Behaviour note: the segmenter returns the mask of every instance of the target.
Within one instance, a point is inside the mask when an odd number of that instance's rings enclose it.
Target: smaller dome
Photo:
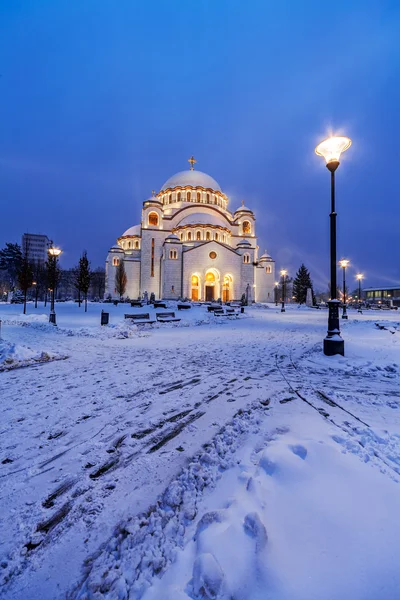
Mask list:
[[[124,232],[121,237],[134,236],[140,236],[141,234],[141,226],[140,224],[131,227]]]
[[[253,213],[253,211],[251,209],[244,205],[243,205],[237,209],[234,214],[236,214],[242,212],[248,212]]]
[[[178,236],[174,234],[171,234],[166,237],[165,242],[170,243],[180,243],[180,240]]]
[[[261,262],[262,261],[272,261],[272,257],[266,252],[260,257],[259,261]]]
[[[144,203],[155,203],[162,204],[162,202],[154,195],[145,200]]]
[[[110,251],[118,251],[123,252],[123,250],[119,245],[115,245],[111,247]]]
[[[241,246],[251,247],[251,243],[247,240],[245,239],[243,239],[237,243],[237,247]]]

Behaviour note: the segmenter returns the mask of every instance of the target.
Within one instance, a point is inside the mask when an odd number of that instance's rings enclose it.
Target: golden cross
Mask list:
[[[154,190],[152,190],[152,196],[154,197],[156,195],[156,191]]]
[[[190,170],[194,170],[194,164],[198,162],[194,159],[194,158],[193,154],[189,160],[188,158],[188,162],[189,162],[191,166],[190,165]]]
[[[242,200],[242,206],[244,206],[245,202],[246,201]]]

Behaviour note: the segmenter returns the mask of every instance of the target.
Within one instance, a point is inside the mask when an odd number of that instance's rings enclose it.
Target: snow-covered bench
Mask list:
[[[125,314],[124,317],[126,319],[130,319],[136,323],[134,324],[152,324],[156,322],[155,320],[150,320],[150,316],[149,313],[143,313],[141,314]]]
[[[160,313],[156,313],[156,316],[157,322],[165,323],[170,322],[178,322],[182,319],[175,317],[175,312],[164,312]]]

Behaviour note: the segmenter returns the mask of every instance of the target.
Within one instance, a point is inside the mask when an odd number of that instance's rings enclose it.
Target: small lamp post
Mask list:
[[[62,251],[58,248],[51,246],[48,250],[49,257],[48,264],[50,289],[51,291],[51,304],[49,318],[49,322],[56,325],[55,300],[55,290],[57,282],[57,261]]]
[[[324,157],[327,167],[331,174],[331,202],[330,225],[330,274],[331,298],[328,302],[329,311],[328,322],[328,331],[324,341],[324,354],[330,356],[338,354],[344,355],[344,340],[340,337],[339,316],[339,302],[337,299],[337,285],[336,238],[336,218],[337,214],[335,208],[335,172],[339,165],[339,160],[342,153],[349,148],[351,144],[351,140],[346,137],[333,136],[323,141],[316,147],[315,151],[317,155]]]
[[[349,266],[350,261],[346,259],[342,259],[339,263],[342,268],[343,272],[343,307],[342,318],[344,319],[348,319],[348,317],[346,307],[346,281],[345,274],[347,266]]]
[[[362,311],[361,307],[362,305],[361,292],[361,282],[364,277],[364,275],[360,273],[359,272],[356,276],[356,278],[358,281],[358,294],[359,300],[358,313],[361,313],[362,315]]]
[[[275,289],[274,287],[275,295],[275,305],[278,306],[278,292],[279,282],[275,282]]]
[[[282,278],[282,301],[281,312],[285,312],[285,294],[286,290],[285,287],[286,282],[287,270],[283,269],[280,272],[280,274]]]
[[[31,285],[35,287],[35,308],[37,308],[38,294],[38,288],[36,280],[31,283],[33,284]]]

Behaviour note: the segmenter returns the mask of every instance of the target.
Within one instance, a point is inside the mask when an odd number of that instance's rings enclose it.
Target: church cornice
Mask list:
[[[222,211],[215,207],[211,205],[201,203],[197,203],[189,202],[189,206],[185,206],[177,210],[174,214],[170,215],[163,215],[163,220],[172,220],[178,215],[184,211],[193,208],[199,209],[200,208],[213,211],[226,220],[231,227],[234,223]]]
[[[240,253],[235,250],[229,246],[218,241],[214,240],[209,240],[187,249],[187,250],[183,249],[183,253],[198,249],[199,248],[208,244],[216,244],[232,252],[237,256],[241,256]]]
[[[160,197],[166,194],[174,192],[185,191],[201,191],[215,194],[227,201],[229,201],[228,197],[222,192],[218,190],[215,190],[211,188],[207,188],[200,186],[192,186],[189,185],[185,186],[179,186],[171,187],[164,189],[160,190],[156,197]]]

